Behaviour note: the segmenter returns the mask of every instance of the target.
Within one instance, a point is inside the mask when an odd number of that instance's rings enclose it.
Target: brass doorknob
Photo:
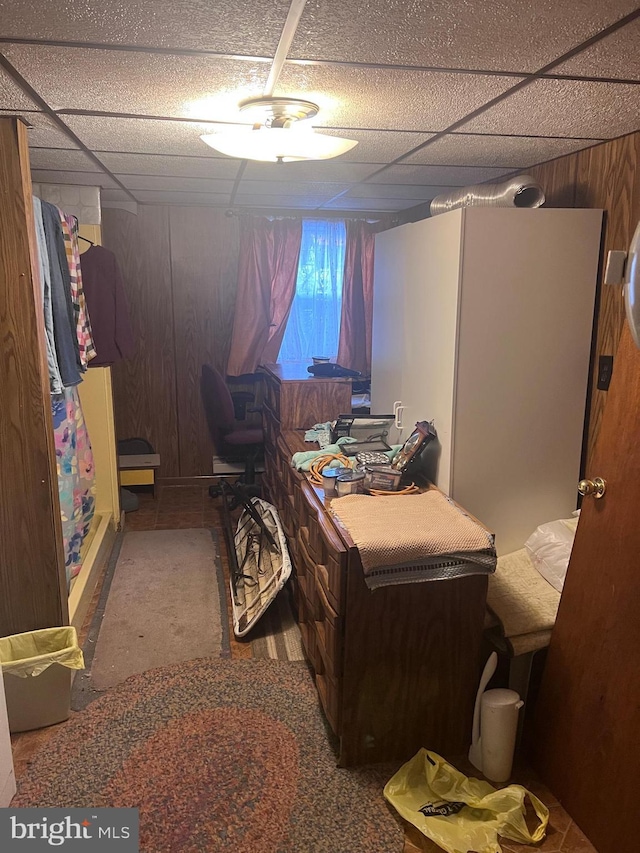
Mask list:
[[[581,480],[578,485],[578,491],[583,496],[592,496],[597,499],[602,498],[606,489],[606,481],[601,478],[597,477],[592,480],[588,479]]]

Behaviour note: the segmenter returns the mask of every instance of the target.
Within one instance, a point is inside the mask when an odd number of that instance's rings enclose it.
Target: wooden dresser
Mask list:
[[[278,431],[302,428],[307,429],[316,424],[336,419],[340,413],[351,413],[352,387],[352,380],[347,378],[316,378],[307,371],[307,366],[302,364],[266,364],[261,367],[265,375],[264,407],[265,419],[271,422]]]
[[[295,568],[294,583],[297,612],[304,648],[328,723],[339,739],[339,764],[347,766],[411,757],[422,746],[450,755],[464,752],[470,741],[473,704],[479,678],[481,641],[488,578],[476,576],[457,580],[392,586],[372,591],[366,586],[358,551],[345,529],[329,514],[322,489],[313,488],[307,477],[290,467],[292,453],[315,446],[304,443],[304,430],[284,430],[275,436],[274,449],[266,454],[266,496],[279,510]],[[316,421],[307,419],[305,427]]]

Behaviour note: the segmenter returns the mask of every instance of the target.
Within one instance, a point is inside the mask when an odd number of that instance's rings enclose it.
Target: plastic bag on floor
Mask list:
[[[422,749],[401,768],[384,787],[384,796],[403,818],[414,825],[425,835],[449,853],[501,853],[497,835],[524,844],[536,843],[544,839],[550,812],[539,799],[519,785],[513,785],[497,790],[487,782],[465,776],[435,753]],[[531,833],[525,821],[525,797],[530,800],[539,822]]]

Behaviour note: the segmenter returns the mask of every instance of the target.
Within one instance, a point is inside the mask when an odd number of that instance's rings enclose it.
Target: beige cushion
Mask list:
[[[497,623],[497,627],[515,655],[537,650],[548,645],[559,605],[560,595],[540,574],[533,565],[525,549],[499,557],[495,574],[489,576],[487,604]]]

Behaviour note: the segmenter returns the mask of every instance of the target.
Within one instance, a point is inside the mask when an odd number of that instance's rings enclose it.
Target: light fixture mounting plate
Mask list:
[[[318,113],[319,109],[318,105],[306,100],[288,97],[279,97],[265,96],[246,99],[239,103],[240,111],[250,111],[261,123],[268,127],[287,127],[297,121],[312,118]]]

